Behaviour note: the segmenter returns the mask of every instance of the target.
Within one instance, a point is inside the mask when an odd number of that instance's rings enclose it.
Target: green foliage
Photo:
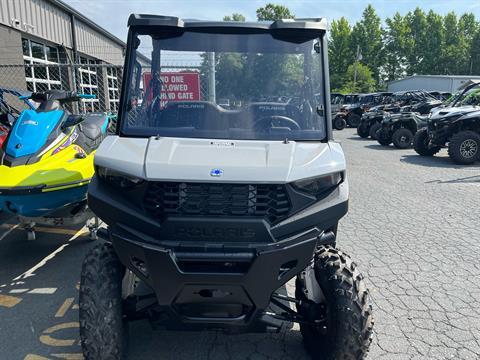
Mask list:
[[[470,51],[470,72],[468,73],[475,74],[480,74],[480,28],[478,28],[474,36],[473,35]]]
[[[431,10],[427,12],[418,7],[403,16],[397,12],[392,17],[385,19],[384,26],[372,6],[368,5],[363,12],[362,17],[357,23],[351,24],[343,17],[331,22],[329,34],[329,56],[331,88],[350,92],[357,91],[369,91],[384,88],[386,82],[415,74],[443,74],[466,75],[471,74],[480,75],[480,24],[471,12],[458,16],[453,11],[443,16]],[[237,80],[241,71],[243,81],[257,78],[259,94],[268,94],[267,84],[285,89],[301,82],[299,78],[301,71],[297,66],[298,61],[295,57],[273,61],[266,56],[247,59],[238,55],[229,55],[217,59],[217,78],[226,77],[237,79],[230,89],[220,89],[221,93],[239,93],[239,89],[246,86]],[[274,20],[295,17],[286,6],[269,3],[256,10],[257,20]],[[271,71],[282,69],[283,78],[268,82],[259,80]],[[353,81],[354,65],[358,48],[361,56],[357,69],[358,83],[354,86]],[[245,17],[239,13],[223,18],[227,21],[245,21]]]
[[[223,21],[234,21],[245,22],[246,20],[245,16],[241,14],[237,13],[234,13],[230,16],[224,16]]]
[[[269,3],[262,7],[256,10],[257,19],[260,21],[265,21],[269,20],[272,21],[282,19],[287,19],[294,18],[294,16],[287,7],[270,3]]]
[[[346,79],[346,73],[349,65],[353,63],[355,55],[350,43],[351,27],[347,20],[343,16],[338,20],[334,20],[331,25],[329,41],[329,55],[330,71],[331,75],[330,79],[332,88],[338,88],[342,87]]]
[[[216,95],[218,99],[225,98],[234,100],[258,98],[266,96],[282,94],[286,96],[296,94],[300,91],[300,85],[303,81],[303,59],[295,55],[222,53],[215,56]],[[272,4],[267,4],[266,6],[257,10],[258,20],[273,20],[283,18],[292,18],[293,14],[286,7]],[[209,74],[208,57],[203,55],[201,70],[202,81],[206,84]],[[239,13],[223,17],[223,21],[245,21],[245,17]],[[271,74],[277,74],[273,78]]]
[[[387,81],[390,81],[405,75],[405,64],[407,60],[406,53],[410,45],[408,42],[409,34],[410,30],[407,21],[398,12],[391,18],[386,19],[386,23],[387,27],[384,33],[385,55],[384,71]]]
[[[351,35],[351,47],[355,52],[358,47],[362,56],[362,62],[371,69],[374,79],[378,83],[380,79],[380,69],[384,62],[384,45],[382,36],[383,32],[381,26],[381,20],[376,13],[372,5],[368,5],[364,11],[361,20],[354,25]]]
[[[345,93],[366,93],[373,92],[376,86],[372,71],[369,68],[369,67],[359,62],[357,64],[353,64],[348,67],[346,75],[346,81],[343,87],[339,89],[340,92]],[[355,79],[355,66],[357,71],[356,82]]]

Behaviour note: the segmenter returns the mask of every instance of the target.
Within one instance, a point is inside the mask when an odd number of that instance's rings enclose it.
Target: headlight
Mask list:
[[[311,195],[317,196],[321,194],[338,186],[342,182],[344,177],[343,172],[335,173],[318,177],[299,180],[292,183],[293,188],[301,192]]]
[[[143,183],[144,181],[143,179],[123,174],[114,170],[105,167],[97,166],[96,169],[96,173],[99,177],[103,181],[107,182],[117,188],[124,190],[130,190]]]

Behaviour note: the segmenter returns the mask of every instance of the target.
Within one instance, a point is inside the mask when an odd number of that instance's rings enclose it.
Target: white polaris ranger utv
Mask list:
[[[97,232],[105,241],[88,253],[82,268],[80,291],[80,332],[85,359],[122,359],[126,353],[126,330],[130,321],[147,318],[154,326],[179,330],[221,329],[232,332],[277,332],[284,322],[298,322],[307,350],[313,359],[362,359],[370,346],[373,324],[368,292],[357,267],[345,253],[335,248],[338,221],[348,212],[348,190],[344,154],[339,144],[332,139],[326,32],[326,21],[321,19],[262,22],[211,22],[180,19],[166,16],[132,15],[130,21],[117,134],[105,139],[95,155],[96,174],[89,188],[89,206],[109,227]],[[187,87],[200,86],[199,93],[180,96],[168,85],[175,72],[192,74]],[[296,294],[286,295],[283,285],[296,276]],[[222,108],[215,99],[229,99],[229,109]],[[151,57],[151,68],[143,67],[145,56]]]

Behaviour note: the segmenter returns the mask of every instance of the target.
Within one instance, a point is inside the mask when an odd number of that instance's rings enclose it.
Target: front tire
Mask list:
[[[367,124],[363,123],[361,123],[357,128],[357,134],[362,138],[367,138],[369,135],[369,131],[370,129]]]
[[[334,128],[337,130],[343,130],[346,126],[346,122],[344,118],[339,116],[336,116],[334,120]]]
[[[392,137],[392,141],[395,147],[399,149],[405,149],[410,148],[413,140],[414,135],[413,134],[409,129],[403,128],[399,128],[393,133]]]
[[[389,146],[392,142],[392,138],[387,131],[382,128],[380,128],[375,134],[375,136],[379,144],[383,146]]]
[[[479,159],[480,149],[480,135],[473,131],[461,131],[461,132],[454,134],[451,138],[448,145],[448,153],[451,158],[455,163],[464,165],[468,165],[473,163]]]
[[[441,150],[441,147],[435,146],[437,147],[429,147],[428,145],[429,141],[428,136],[428,130],[425,128],[421,128],[423,129],[418,130],[414,137],[413,141],[413,145],[414,149],[419,155],[424,156],[433,156]]]
[[[111,244],[105,243],[96,246],[90,250],[85,259],[82,266],[79,296],[79,315],[81,344],[85,360],[111,360],[124,359],[126,355],[127,341],[127,325],[123,321],[122,298],[122,279],[125,273],[125,269],[118,258]]]
[[[352,360],[363,359],[367,353],[372,339],[373,325],[372,308],[370,304],[369,294],[361,274],[348,255],[330,246],[321,246],[315,254],[313,266],[314,277],[313,286],[318,286],[324,298],[324,304],[316,304],[308,305],[306,286],[307,281],[305,273],[301,273],[296,280],[296,298],[304,302],[297,305],[299,313],[310,321],[317,321],[319,325],[299,324],[306,348],[313,360],[330,360],[341,359]]]
[[[371,139],[376,140],[376,133],[380,128],[381,130],[381,124],[379,123],[375,123],[375,124],[371,126],[369,131],[369,135]]]

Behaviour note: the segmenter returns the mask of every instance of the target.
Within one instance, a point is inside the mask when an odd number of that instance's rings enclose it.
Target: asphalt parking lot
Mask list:
[[[342,143],[348,159],[348,174],[351,187],[350,214],[340,223],[338,245],[351,255],[363,271],[371,291],[375,318],[375,334],[369,359],[478,359],[480,355],[480,223],[480,164],[464,167],[451,163],[444,150],[435,158],[421,158],[411,150],[384,149],[374,141],[360,139],[351,128],[334,134]],[[41,228],[35,241],[28,242],[24,231],[15,226],[13,218],[0,213],[0,360],[82,359],[79,343],[77,289],[82,258],[93,244],[82,229]],[[151,331],[147,322],[139,322],[131,325],[130,359],[307,359],[297,326],[279,334],[229,335],[214,332],[186,333]]]

